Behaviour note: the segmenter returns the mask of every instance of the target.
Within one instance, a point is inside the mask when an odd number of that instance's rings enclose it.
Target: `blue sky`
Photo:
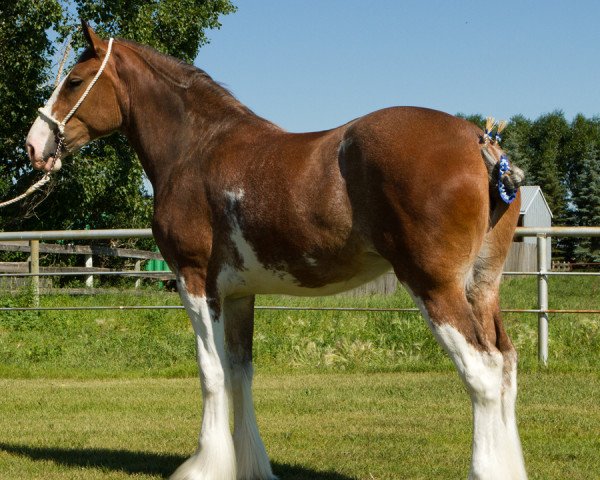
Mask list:
[[[211,43],[201,49],[195,63],[229,88],[243,102],[257,113],[292,131],[306,131],[330,128],[379,108],[395,105],[416,105],[439,109],[451,113],[479,113],[505,119],[520,113],[531,118],[559,109],[570,119],[578,112],[590,117],[600,115],[600,27],[600,2],[589,0],[506,1],[410,0],[233,0],[239,11],[222,18],[222,29],[208,32]]]

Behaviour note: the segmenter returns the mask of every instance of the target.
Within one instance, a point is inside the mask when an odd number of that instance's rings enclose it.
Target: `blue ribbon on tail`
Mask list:
[[[517,190],[513,190],[509,193],[504,185],[503,178],[506,173],[510,172],[510,162],[508,158],[504,153],[500,156],[499,168],[498,191],[501,199],[507,204],[512,203],[516,197]]]

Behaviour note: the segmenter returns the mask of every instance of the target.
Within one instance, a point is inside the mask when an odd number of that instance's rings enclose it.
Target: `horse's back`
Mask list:
[[[378,167],[390,174],[398,173],[416,175],[435,169],[470,169],[477,170],[485,175],[484,165],[481,160],[481,147],[480,140],[483,132],[473,124],[463,119],[436,110],[414,107],[394,107],[380,110],[364,116],[345,126],[343,141],[345,145],[354,144],[360,148],[364,159],[373,167]]]

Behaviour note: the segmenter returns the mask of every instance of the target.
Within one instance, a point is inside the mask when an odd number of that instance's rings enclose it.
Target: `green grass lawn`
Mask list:
[[[256,315],[255,352],[257,410],[264,438],[280,480],[421,479],[466,478],[470,451],[471,417],[469,400],[451,364],[417,313],[259,310]],[[193,336],[186,315],[182,310],[12,312],[0,314],[0,479],[83,479],[166,478],[195,448],[200,420],[200,400]],[[600,479],[600,319],[598,315],[550,315],[550,367],[542,369],[537,362],[537,316],[529,314],[505,314],[505,324],[519,352],[520,386],[519,417],[526,461],[531,479]],[[550,308],[599,308],[600,278],[550,278]],[[409,297],[402,289],[392,296],[301,298],[261,296],[257,305],[388,307],[413,307]],[[180,304],[177,295],[148,290],[144,295],[114,294],[78,297],[42,296],[42,306]],[[513,308],[536,308],[535,278],[511,278],[502,283],[502,306]],[[32,298],[26,294],[0,297],[0,306],[29,306]]]
[[[469,401],[456,375],[450,372],[355,374],[258,374],[255,387],[256,404],[260,427],[276,473],[283,480],[466,479],[470,453],[471,417]],[[0,383],[0,479],[88,480],[99,479],[158,479],[167,477],[195,448],[200,420],[200,401],[198,379],[45,380],[41,379],[3,379]],[[600,441],[599,374],[565,374],[537,372],[521,375],[518,411],[524,453],[531,480],[597,479],[600,475]]]
[[[190,324],[183,310],[157,310],[129,311],[92,311],[0,312],[0,377],[80,378],[183,377],[196,375],[195,350]],[[451,371],[453,367],[418,313],[260,310],[256,312],[255,359],[258,370],[271,373],[304,372],[358,372]],[[556,372],[600,372],[600,315],[552,314],[550,318],[550,346],[549,369]],[[405,308],[414,306],[407,293],[400,289],[395,295],[387,296],[302,298],[259,296],[256,305],[387,307]],[[553,278],[550,283],[550,308],[600,308],[600,278]],[[179,305],[178,295],[149,291],[145,295],[119,294],[86,296],[42,296],[42,306],[166,304]],[[518,350],[521,371],[537,371],[537,318],[535,314],[505,314],[505,325]],[[534,278],[511,278],[502,283],[502,306],[514,308],[534,308],[536,303],[536,284]],[[0,305],[29,305],[28,295],[0,297]]]

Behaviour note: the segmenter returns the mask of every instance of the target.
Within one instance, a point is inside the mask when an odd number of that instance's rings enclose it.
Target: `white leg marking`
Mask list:
[[[234,411],[234,442],[237,462],[238,480],[272,480],[276,478],[273,474],[268,456],[258,430],[252,398],[252,386],[253,368],[251,363],[240,364],[233,363],[231,376]]]
[[[203,413],[198,452],[189,459],[171,476],[171,480],[236,480],[236,465],[234,448],[229,425],[229,404],[226,386],[228,372],[225,366],[224,337],[223,319],[216,321],[211,315],[206,298],[192,295],[187,292],[183,279],[179,279],[180,294],[193,326],[196,337],[198,359],[203,396]]]
[[[460,332],[448,324],[437,324],[432,321],[421,299],[412,295],[414,299],[439,343],[443,346],[455,364],[461,378],[466,386],[472,401],[473,411],[473,437],[472,458],[469,479],[476,480],[523,480],[527,479],[515,418],[516,382],[516,361],[509,366],[505,364],[505,359],[499,351],[483,352],[470,345]]]
[[[515,478],[526,479],[527,477],[518,430],[516,416],[517,380],[517,357],[516,352],[504,356],[504,366],[502,390],[501,396],[502,410],[502,416],[506,428],[508,439],[508,448],[510,449],[507,453],[508,459],[514,467],[515,474]]]

